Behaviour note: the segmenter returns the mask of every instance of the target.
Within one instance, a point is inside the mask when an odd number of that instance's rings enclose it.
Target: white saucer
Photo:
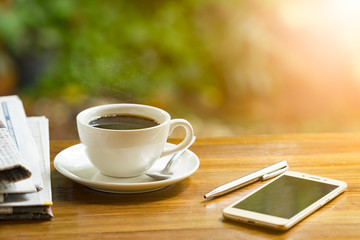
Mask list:
[[[85,146],[81,144],[76,144],[60,152],[54,159],[54,166],[60,173],[72,180],[93,189],[106,192],[121,193],[134,193],[154,191],[165,187],[180,181],[193,174],[199,168],[199,159],[194,153],[187,149],[176,162],[173,164],[171,169],[174,174],[170,178],[163,180],[156,180],[144,175],[132,178],[119,178],[109,177],[102,174],[94,167],[87,157],[85,151]],[[167,156],[158,160],[149,171],[161,170],[169,160],[171,156]],[[171,146],[172,144],[167,143],[165,148]]]

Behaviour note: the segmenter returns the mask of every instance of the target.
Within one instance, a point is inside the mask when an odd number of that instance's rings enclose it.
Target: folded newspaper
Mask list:
[[[26,117],[22,102],[18,96],[6,96],[0,98],[0,198],[0,220],[5,219],[49,219],[53,216],[51,207],[52,203],[50,171],[49,127],[48,119],[44,116],[40,117]]]
[[[5,183],[16,182],[30,177],[31,173],[23,164],[21,155],[14,141],[11,137],[8,130],[0,119],[0,183]]]

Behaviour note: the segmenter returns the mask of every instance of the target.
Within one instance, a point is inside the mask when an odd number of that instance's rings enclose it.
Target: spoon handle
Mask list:
[[[189,147],[193,144],[196,138],[195,136],[194,136],[188,146],[184,149],[179,151],[171,157],[171,158],[167,164],[166,163],[165,169],[168,169],[178,157],[182,155],[188,148]]]

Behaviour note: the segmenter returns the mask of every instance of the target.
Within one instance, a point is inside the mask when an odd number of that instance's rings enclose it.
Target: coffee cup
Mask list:
[[[193,129],[190,123],[183,119],[171,119],[170,114],[161,109],[147,105],[135,104],[108,104],[89,108],[84,110],[78,114],[76,118],[79,137],[81,142],[85,147],[85,151],[90,161],[102,174],[113,177],[135,177],[143,174],[161,157],[172,154],[178,151],[185,149],[192,139],[194,135]],[[179,144],[164,148],[168,138],[172,131],[177,127],[181,127],[185,129],[185,137]]]

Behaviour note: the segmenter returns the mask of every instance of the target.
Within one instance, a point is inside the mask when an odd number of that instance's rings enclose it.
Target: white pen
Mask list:
[[[280,174],[285,172],[288,168],[288,166],[286,161],[281,161],[279,162],[274,164],[266,167],[255,172],[249,174],[225,184],[218,187],[214,189],[208,193],[204,195],[204,198],[216,197],[227,193],[230,192],[259,180],[266,180],[274,177],[280,175]]]

